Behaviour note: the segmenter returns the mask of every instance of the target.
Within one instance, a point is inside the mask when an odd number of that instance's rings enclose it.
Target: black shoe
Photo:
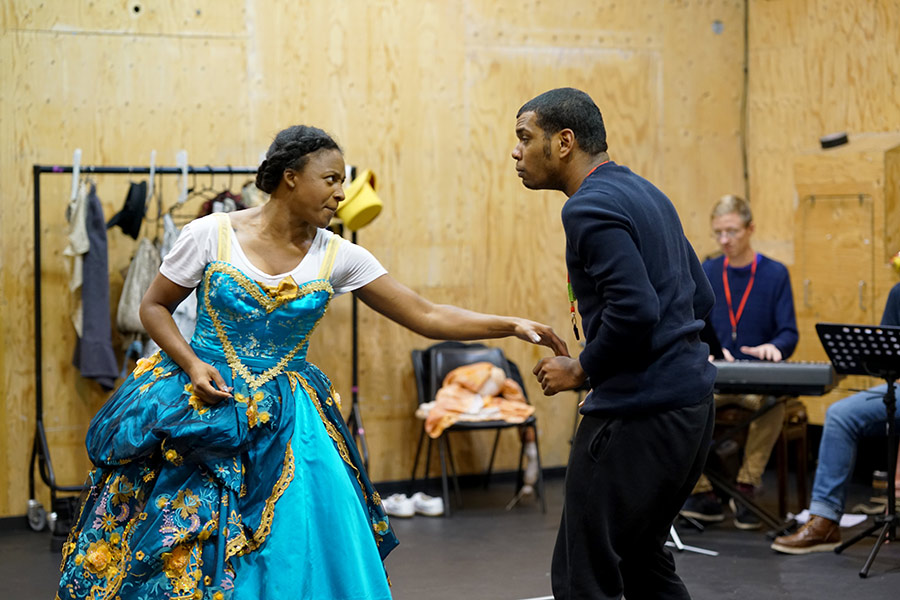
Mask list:
[[[705,492],[690,495],[685,502],[680,512],[681,515],[692,518],[705,523],[716,523],[724,521],[724,515],[722,507],[716,495],[711,492]]]
[[[748,507],[741,503],[736,503],[733,498],[729,500],[729,505],[734,514],[733,524],[736,528],[744,530],[755,530],[761,528],[761,521]]]

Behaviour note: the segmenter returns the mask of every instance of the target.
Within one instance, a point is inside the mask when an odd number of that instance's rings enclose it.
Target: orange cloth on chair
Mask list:
[[[504,421],[510,423],[522,423],[534,413],[535,408],[527,403],[521,387],[498,367],[487,361],[460,366],[448,373],[437,393],[434,401],[421,405],[422,412],[427,412],[425,419],[425,430],[431,438],[438,438],[445,429],[460,421]]]

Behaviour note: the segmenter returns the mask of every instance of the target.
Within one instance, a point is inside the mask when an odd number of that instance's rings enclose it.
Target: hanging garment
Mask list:
[[[242,210],[248,207],[244,205],[242,196],[236,195],[228,191],[223,191],[213,198],[204,202],[201,207],[197,217],[201,217],[218,212],[232,212],[236,210]]]
[[[147,182],[131,183],[123,207],[119,212],[110,219],[106,226],[108,228],[118,225],[124,233],[135,239],[138,237],[145,211],[147,196]]]
[[[87,187],[84,181],[80,181],[76,195],[70,201],[67,207],[66,216],[69,225],[68,238],[68,243],[63,252],[65,256],[73,258],[69,265],[70,277],[69,288],[70,292],[77,292],[82,285],[84,256],[90,248],[90,241],[88,235],[86,222],[87,214]],[[78,336],[82,336],[82,312],[80,292],[75,300],[72,315],[73,325]]]
[[[106,389],[112,389],[119,370],[113,348],[110,317],[109,282],[106,232],[101,204],[96,194],[95,185],[91,184],[87,197],[86,226],[90,243],[90,250],[84,255],[81,295],[83,320],[81,334],[76,342],[73,363],[80,371],[83,377],[93,379]]]
[[[139,309],[143,297],[157,273],[160,265],[160,255],[154,244],[146,238],[142,238],[129,267],[124,283],[117,310],[117,327],[120,332],[127,334],[147,334],[140,318]]]
[[[265,202],[265,193],[258,189],[255,185],[255,180],[250,180],[243,185],[240,193],[241,201],[245,207],[249,208],[261,205]]]

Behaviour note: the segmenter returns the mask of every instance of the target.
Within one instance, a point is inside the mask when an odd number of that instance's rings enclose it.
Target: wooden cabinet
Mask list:
[[[800,338],[793,361],[826,361],[827,357],[816,335],[815,322],[879,324],[888,292],[899,279],[890,265],[890,258],[900,250],[900,134],[870,134],[851,137],[847,145],[832,149],[816,151],[798,156],[794,162],[797,209],[795,213],[795,263],[791,271]],[[850,394],[849,389],[865,388],[878,382],[875,378],[845,377],[840,388],[825,396],[804,398],[811,423],[822,424],[828,405]]]

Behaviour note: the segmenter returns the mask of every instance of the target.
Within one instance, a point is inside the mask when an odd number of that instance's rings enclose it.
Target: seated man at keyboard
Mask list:
[[[749,204],[738,196],[726,195],[716,203],[711,214],[712,233],[724,254],[703,262],[703,268],[715,292],[716,300],[709,319],[726,360],[764,360],[778,362],[788,358],[794,351],[798,338],[792,293],[788,272],[784,265],[754,251],[751,246],[751,238],[755,228]],[[779,402],[749,425],[743,460],[737,478],[738,490],[752,499],[783,425],[785,405]],[[724,520],[723,508],[706,477],[702,475],[680,513],[706,523],[720,522]],[[716,407],[734,404],[756,411],[764,405],[765,396],[757,394],[718,394],[716,398]],[[742,529],[758,529],[761,522],[752,511],[731,500],[735,526]]]
[[[802,528],[792,535],[777,537],[771,547],[777,551],[789,554],[802,554],[831,551],[841,543],[839,524],[842,515],[847,494],[847,486],[853,473],[858,439],[868,436],[884,435],[887,415],[883,401],[887,385],[882,384],[838,401],[828,408],[819,448],[818,461],[809,510],[810,518]],[[890,291],[880,325],[900,326],[900,284],[896,284]],[[900,410],[895,415],[896,426],[900,428]],[[900,480],[900,466],[894,475],[895,481]]]

